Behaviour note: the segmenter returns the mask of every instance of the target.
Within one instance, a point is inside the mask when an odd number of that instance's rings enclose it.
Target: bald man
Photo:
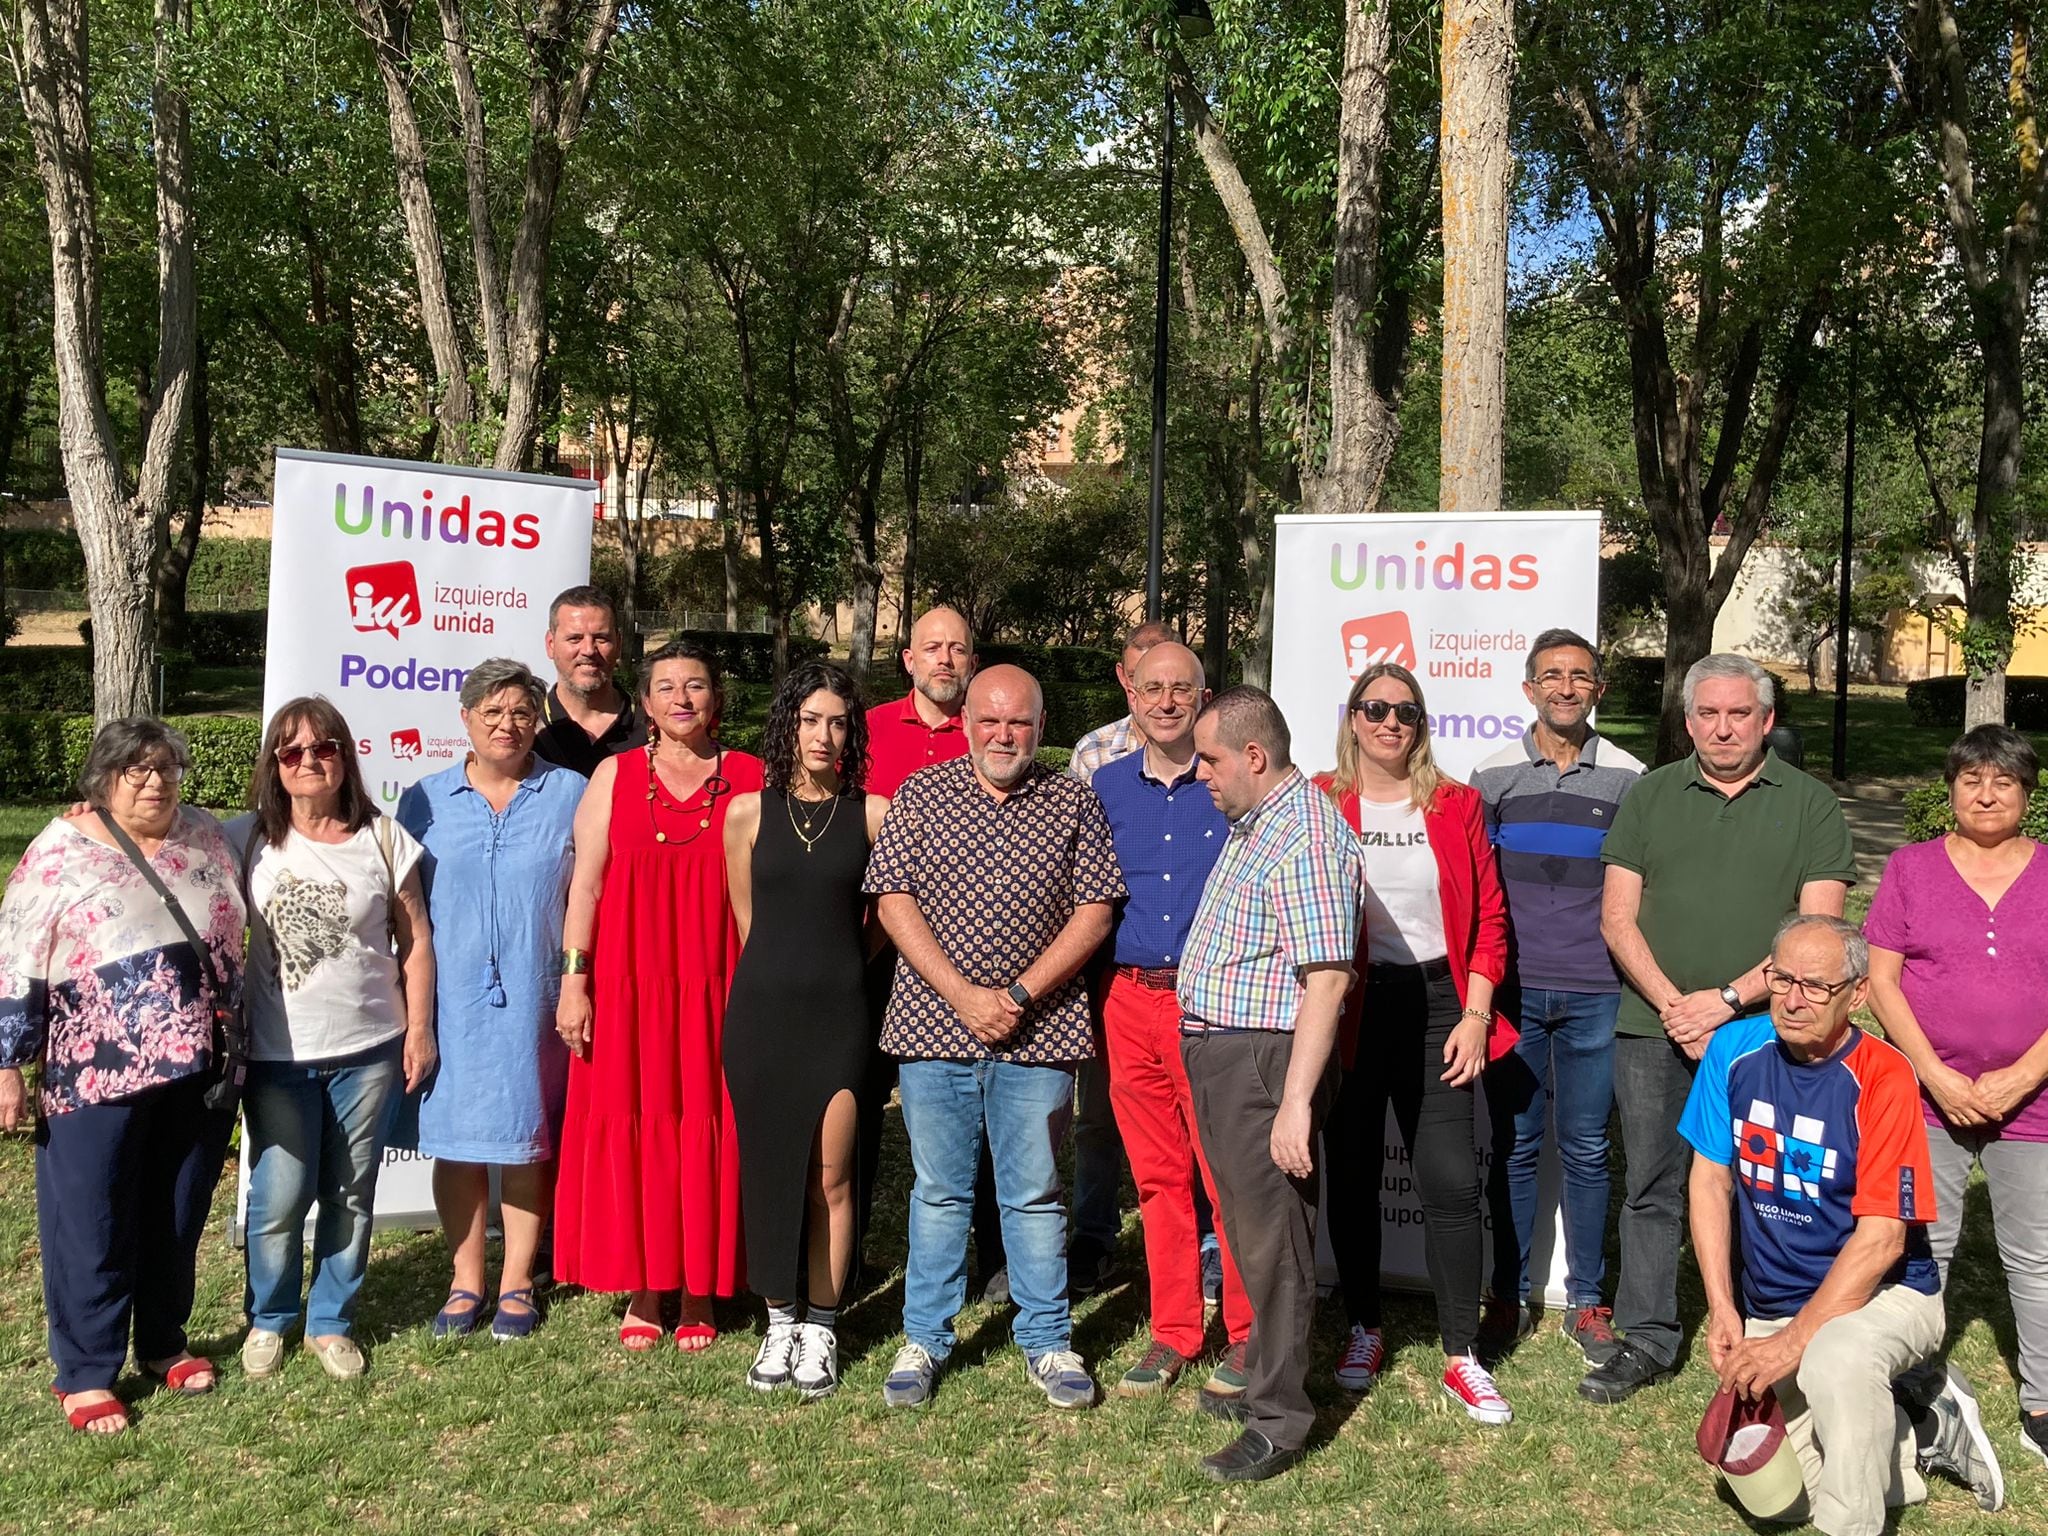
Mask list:
[[[911,1201],[903,1344],[884,1384],[884,1402],[893,1408],[924,1405],[956,1340],[952,1322],[966,1300],[967,1248],[977,1161],[986,1141],[993,1166],[1015,1316],[1012,1333],[1024,1353],[1028,1378],[1056,1409],[1085,1409],[1096,1400],[1096,1384],[1073,1349],[1066,1285],[1066,1214],[1055,1157],[1072,1113],[1075,1064],[1094,1054],[1088,997],[1078,971],[1110,932],[1114,906],[1126,893],[1100,803],[1088,787],[1036,764],[1045,710],[1039,684],[1020,668],[997,665],[975,677],[966,695],[967,757],[913,774],[894,799],[874,848],[865,885],[899,954],[880,1047],[900,1059],[900,1094],[916,1175]]]

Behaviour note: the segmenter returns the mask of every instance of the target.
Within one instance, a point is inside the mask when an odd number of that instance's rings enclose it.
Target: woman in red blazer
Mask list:
[[[1431,755],[1429,721],[1419,684],[1407,668],[1385,663],[1367,667],[1350,689],[1334,773],[1319,780],[1365,845],[1366,911],[1357,954],[1359,982],[1350,995],[1340,1041],[1344,1084],[1324,1134],[1329,1195],[1328,1225],[1351,1328],[1335,1379],[1346,1390],[1365,1391],[1385,1360],[1380,1324],[1381,1184],[1385,1119],[1390,1106],[1407,1145],[1424,1216],[1425,1251],[1445,1358],[1442,1388],[1480,1424],[1507,1424],[1512,1411],[1476,1355],[1482,1276],[1481,1183],[1475,1141],[1474,1086],[1489,1057],[1513,1043],[1513,1031],[1491,1005],[1506,968],[1508,940],[1506,905],[1476,790],[1445,778]]]

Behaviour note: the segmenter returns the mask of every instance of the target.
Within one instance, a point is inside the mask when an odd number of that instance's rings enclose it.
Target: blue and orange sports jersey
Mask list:
[[[1890,1217],[1908,1223],[1905,1253],[1885,1279],[1932,1296],[1940,1288],[1926,1230],[1937,1211],[1917,1082],[1909,1063],[1895,1048],[1852,1027],[1847,1042],[1824,1062],[1800,1063],[1780,1046],[1768,1014],[1732,1021],[1717,1031],[1698,1071],[1680,1126],[1681,1135],[1703,1156],[1734,1172],[1744,1304],[1753,1318],[1787,1318],[1796,1313],[1820,1286],[1862,1216]]]

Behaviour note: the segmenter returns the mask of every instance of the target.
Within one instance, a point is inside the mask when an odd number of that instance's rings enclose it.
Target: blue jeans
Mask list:
[[[1007,1257],[1010,1295],[1017,1308],[1012,1337],[1030,1357],[1069,1347],[1070,1337],[1066,1263],[1067,1216],[1055,1156],[1073,1115],[1074,1073],[1067,1067],[1021,1065],[992,1060],[960,1061],[912,1060],[901,1064],[898,1088],[916,1176],[910,1204],[904,1323],[906,1336],[942,1362],[957,1342],[952,1322],[966,1300],[968,1235],[973,1213],[976,1170],[984,1135],[989,1145]]]
[[[1539,1163],[1554,1102],[1557,1148],[1563,1176],[1567,1305],[1574,1308],[1600,1306],[1605,1275],[1604,1246],[1610,1182],[1608,1124],[1614,1101],[1615,1024],[1620,994],[1524,988],[1520,996],[1519,1040],[1513,1052],[1488,1069],[1485,1086],[1494,1128],[1495,1161],[1491,1190],[1496,1238],[1493,1289],[1497,1296],[1526,1299],[1529,1294],[1528,1260],[1537,1216]],[[1502,1239],[1508,1229],[1500,1220],[1502,1205],[1508,1208],[1514,1240],[1512,1250]]]
[[[247,1309],[252,1327],[282,1333],[299,1317],[306,1218],[317,1199],[319,1210],[313,1241],[314,1273],[306,1310],[307,1336],[350,1335],[355,1302],[367,1265],[375,1190],[385,1146],[403,1093],[402,1038],[352,1056],[311,1063],[251,1062],[244,1099],[251,1171],[247,1216]]]

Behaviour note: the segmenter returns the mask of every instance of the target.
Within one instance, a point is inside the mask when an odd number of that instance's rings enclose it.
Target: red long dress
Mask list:
[[[648,752],[641,748],[619,756],[611,803],[610,854],[597,909],[593,959],[593,1023],[589,1058],[571,1058],[557,1192],[555,1265],[562,1280],[597,1291],[685,1290],[695,1295],[732,1296],[743,1284],[738,1145],[722,1069],[721,1040],[729,980],[741,948],[727,895],[722,825],[733,796],[762,788],[762,763],[750,754],[726,750],[721,771],[730,789],[715,798],[706,819],[702,790],[683,809],[664,785],[658,809],[648,805]]]

